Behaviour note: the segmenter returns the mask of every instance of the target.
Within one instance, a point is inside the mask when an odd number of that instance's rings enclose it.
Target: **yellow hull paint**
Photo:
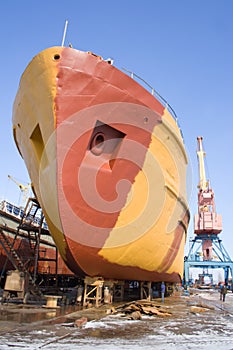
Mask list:
[[[54,139],[54,133],[56,122],[56,114],[55,97],[57,93],[56,78],[58,70],[56,64],[51,58],[62,51],[56,47],[49,49],[49,55],[44,51],[37,55],[29,65],[21,78],[19,91],[15,100],[14,105],[13,126],[15,142],[26,164],[32,182],[32,186],[35,192],[41,206],[51,232],[53,232],[53,238],[63,259],[67,262],[65,251],[67,246],[63,232],[59,214],[57,195],[56,178],[56,140],[51,140],[51,135]],[[46,206],[52,210],[52,215],[47,215]],[[41,135],[36,134],[38,124],[40,128]],[[25,116],[30,116],[25,124]],[[42,199],[46,195],[46,202]],[[45,67],[49,67],[49,69],[45,71]],[[38,84],[41,88],[38,92]],[[45,152],[46,147],[50,149]],[[39,142],[42,138],[43,142]]]
[[[164,125],[156,126],[153,132],[153,136],[142,171],[138,174],[133,185],[126,205],[121,212],[117,222],[100,253],[106,260],[127,266],[130,265],[151,271],[163,272],[164,267],[160,264],[168,253],[174,238],[174,232],[177,227],[178,220],[187,209],[187,204],[183,196],[185,192],[185,166],[183,162],[177,163],[177,159],[185,154],[183,145],[178,141],[177,125],[173,123],[168,135],[167,129]],[[184,235],[178,250],[176,258],[168,270],[168,273],[177,273],[183,276],[183,255],[186,236]],[[165,142],[165,138],[171,139],[171,145],[170,150]],[[173,121],[172,117],[166,112],[165,120],[169,119]],[[135,223],[130,226],[129,219]]]

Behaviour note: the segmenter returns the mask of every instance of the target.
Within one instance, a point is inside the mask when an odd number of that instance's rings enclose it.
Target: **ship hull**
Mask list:
[[[43,51],[33,59],[23,74],[15,101],[13,113],[13,126],[15,142],[26,164],[38,200],[43,210],[50,231],[63,259],[71,270],[78,275],[99,276],[112,279],[179,282],[183,273],[183,257],[185,240],[189,217],[186,201],[186,173],[187,159],[181,134],[178,126],[166,108],[150,93],[128,76],[98,56],[69,48],[55,47]]]

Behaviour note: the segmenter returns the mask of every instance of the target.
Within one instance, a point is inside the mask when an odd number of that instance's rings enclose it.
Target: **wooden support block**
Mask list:
[[[45,296],[45,297],[47,300],[45,307],[48,308],[59,308],[59,306],[57,304],[58,300],[62,298],[62,296],[46,295]]]

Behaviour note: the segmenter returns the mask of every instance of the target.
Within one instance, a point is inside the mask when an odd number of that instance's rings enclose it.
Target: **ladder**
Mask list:
[[[44,216],[41,208],[39,203],[36,198],[29,198],[25,207],[24,214],[18,227],[18,233],[22,230],[26,231],[29,244],[30,248],[33,253],[33,258],[31,258],[31,263],[34,262],[33,275],[32,281],[36,280],[39,257],[40,239],[42,227],[44,220]]]
[[[4,231],[4,227],[0,228],[0,242],[6,254],[6,259],[4,267],[2,271],[1,277],[2,277],[7,265],[7,263],[9,260],[15,269],[21,272],[27,273],[30,281],[34,284],[36,279],[37,273],[37,268],[39,257],[40,238],[42,226],[44,221],[44,216],[40,206],[38,202],[35,198],[29,198],[28,200],[22,217],[15,233],[13,240],[10,240],[8,235]],[[24,241],[27,242],[27,249],[20,248]],[[17,248],[15,244],[20,242],[17,246]]]
[[[13,245],[9,240],[3,230],[0,227],[0,242],[5,252],[8,259],[12,264],[16,270],[23,271],[25,271],[25,265],[24,263],[17,253],[13,247]]]

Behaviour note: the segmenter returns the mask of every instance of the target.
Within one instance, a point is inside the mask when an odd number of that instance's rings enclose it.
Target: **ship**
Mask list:
[[[32,215],[27,209],[32,202],[32,198],[28,198],[25,207],[13,203],[7,200],[0,200],[0,273],[1,271],[0,281],[5,278],[10,271],[15,270],[22,272],[28,271],[30,273],[37,271],[37,274],[41,276],[49,275],[53,276],[62,275],[72,276],[72,272],[69,270],[57,251],[55,244],[48,230],[48,226],[42,219],[39,211]],[[35,199],[33,203],[37,204]]]
[[[106,59],[90,51],[86,52],[71,47],[55,46],[43,50],[32,59],[21,76],[13,107],[13,133],[15,144],[26,165],[34,193],[43,211],[50,232],[62,258],[70,270],[77,276],[101,277],[105,279],[120,280],[180,282],[183,276],[184,248],[189,220],[189,211],[187,202],[186,183],[188,161],[181,129],[170,105],[143,80],[137,79],[137,75],[131,74],[116,67],[111,59]]]

